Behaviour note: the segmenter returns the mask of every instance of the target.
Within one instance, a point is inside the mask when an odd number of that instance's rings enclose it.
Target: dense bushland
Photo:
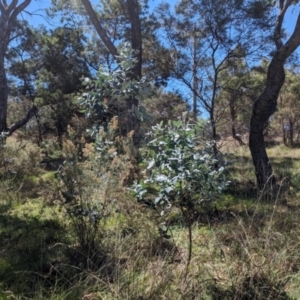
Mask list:
[[[74,1],[54,1],[41,14],[56,21],[36,28],[24,17],[36,1],[0,1],[0,18],[2,42],[0,51],[0,299],[229,299],[299,299],[300,270],[299,251],[300,241],[299,176],[299,63],[295,53],[299,43],[300,17],[290,38],[284,27],[290,9],[299,10],[299,1],[266,1],[212,0],[179,1],[174,7],[161,3],[156,11],[145,1],[100,1],[98,7],[88,0]]]

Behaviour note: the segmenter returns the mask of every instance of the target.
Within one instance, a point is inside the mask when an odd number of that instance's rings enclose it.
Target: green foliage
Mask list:
[[[215,199],[217,194],[224,190],[227,184],[224,173],[224,166],[220,166],[217,159],[214,156],[214,146],[213,142],[207,142],[201,139],[202,131],[200,124],[193,125],[186,124],[181,121],[169,121],[165,127],[162,123],[152,127],[152,131],[149,134],[152,139],[142,153],[142,160],[147,166],[145,173],[144,180],[139,184],[135,184],[133,190],[140,202],[149,197],[148,190],[151,186],[158,190],[155,199],[150,199],[155,207],[163,207],[163,210],[173,205],[186,208],[189,210],[194,209],[196,206],[204,208],[207,204],[212,204]]]
[[[104,120],[109,116],[111,117],[117,115],[121,118],[121,112],[131,110],[132,114],[138,115],[139,119],[143,119],[141,112],[134,107],[128,108],[127,109],[125,100],[129,98],[134,98],[140,100],[149,93],[149,85],[148,85],[145,77],[139,81],[130,79],[131,70],[137,62],[134,55],[134,52],[127,43],[119,49],[119,56],[117,56],[119,68],[117,70],[111,71],[102,68],[96,73],[95,80],[87,77],[83,78],[82,84],[84,85],[86,90],[78,99],[79,103],[85,108],[85,112],[87,117],[95,115],[102,120]]]

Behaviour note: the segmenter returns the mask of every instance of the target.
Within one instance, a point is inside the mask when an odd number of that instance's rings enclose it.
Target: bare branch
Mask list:
[[[12,134],[12,133],[26,124],[31,118],[35,116],[38,110],[39,109],[35,106],[33,106],[28,112],[24,118],[10,126],[8,129],[8,136]]]
[[[10,13],[16,6],[18,4],[18,0],[13,0],[9,6],[8,4],[8,7],[6,3],[3,4],[6,4],[6,10]],[[5,0],[4,2],[6,2]]]
[[[106,31],[102,26],[91,4],[89,0],[81,0],[81,1],[85,8],[89,16],[90,20],[94,26],[97,32],[107,48],[114,57],[115,59],[118,54],[118,52],[115,46],[112,42],[108,36]]]
[[[278,58],[282,59],[284,61],[297,49],[300,44],[300,14],[299,12],[298,16],[294,31],[286,43],[279,49],[278,54]]]
[[[281,37],[282,26],[285,14],[290,5],[292,4],[293,0],[287,0],[285,4],[284,5],[284,0],[280,0],[280,6],[279,4],[280,10],[277,19],[274,34],[274,40],[278,51],[283,45],[283,43]]]
[[[23,10],[30,4],[31,0],[25,0],[25,1],[20,4],[20,5],[15,8],[10,17],[9,23],[10,21],[10,23],[14,22],[19,13]]]

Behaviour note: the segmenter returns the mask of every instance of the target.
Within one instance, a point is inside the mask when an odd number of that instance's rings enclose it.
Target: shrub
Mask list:
[[[208,142],[201,139],[202,132],[200,124],[187,124],[181,121],[169,121],[166,127],[161,123],[153,127],[149,135],[152,139],[141,153],[142,157],[142,161],[146,166],[144,173],[144,179],[139,183],[135,183],[132,188],[138,200],[156,209],[164,219],[166,212],[171,212],[170,208],[175,207],[180,208],[182,214],[185,222],[188,227],[189,235],[188,255],[186,269],[186,275],[187,277],[189,265],[192,255],[192,224],[194,213],[197,209],[206,209],[211,206],[214,202],[216,195],[222,191],[227,185],[224,174],[224,167],[220,165],[215,154],[214,142]],[[168,228],[163,221],[158,229],[164,237],[168,237],[167,233]]]
[[[161,209],[162,214],[168,207],[175,206],[189,210],[193,210],[197,207],[204,208],[213,204],[217,194],[224,190],[227,184],[224,173],[224,166],[221,166],[214,154],[214,142],[209,142],[201,139],[202,131],[200,124],[186,124],[181,121],[169,121],[165,127],[162,123],[152,127],[152,131],[148,134],[152,139],[141,152],[143,164],[147,166],[144,172],[144,178],[140,183],[136,183],[132,189],[139,201],[151,201],[151,205]],[[148,192],[153,189],[157,191],[155,197],[151,197]]]

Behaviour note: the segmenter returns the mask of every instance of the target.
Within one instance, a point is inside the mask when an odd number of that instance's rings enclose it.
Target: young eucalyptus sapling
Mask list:
[[[192,221],[195,211],[199,209],[205,209],[215,203],[216,196],[224,190],[228,183],[225,177],[224,168],[219,161],[217,170],[216,167],[216,159],[214,153],[214,142],[209,142],[202,139],[203,133],[200,124],[187,124],[181,121],[170,121],[164,126],[162,122],[153,127],[149,135],[151,139],[147,146],[141,153],[143,162],[146,166],[144,173],[144,177],[140,183],[135,183],[131,189],[139,201],[155,207],[163,218],[166,214],[173,206],[179,208],[189,229],[190,244],[188,264],[191,258],[192,234],[191,230]],[[157,192],[153,196],[153,189]],[[152,194],[148,191],[152,190]]]

